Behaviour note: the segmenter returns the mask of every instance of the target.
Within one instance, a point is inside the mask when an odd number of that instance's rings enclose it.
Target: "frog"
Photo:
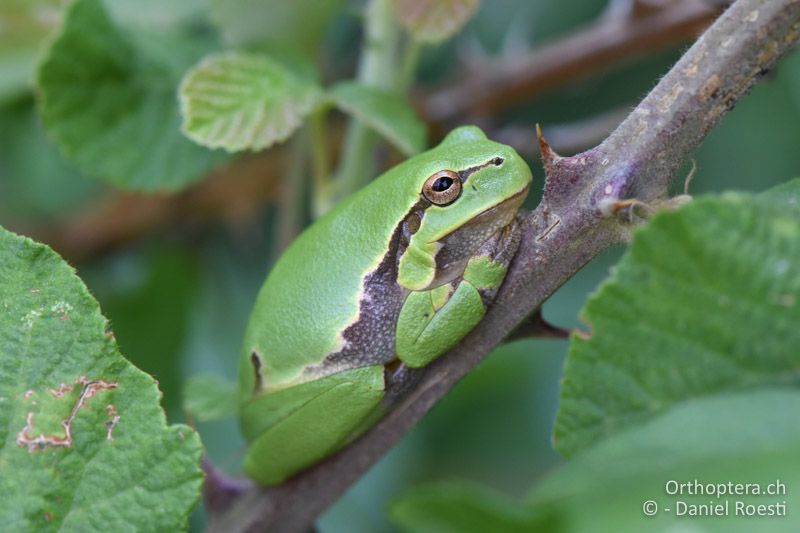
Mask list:
[[[530,167],[512,147],[490,140],[478,126],[462,126],[451,131],[437,146],[401,162],[344,200],[305,229],[276,261],[259,292],[245,332],[239,364],[239,422],[247,447],[243,462],[243,471],[261,485],[276,485],[340,450],[373,425],[387,408],[387,388],[399,370],[424,368],[459,342],[480,322],[496,295],[520,243],[520,208],[529,191],[532,179]]]

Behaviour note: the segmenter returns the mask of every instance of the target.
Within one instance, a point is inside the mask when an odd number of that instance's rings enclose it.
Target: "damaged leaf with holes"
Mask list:
[[[49,248],[0,228],[0,419],[0,516],[6,531],[117,531],[121,530],[170,531],[185,529],[188,513],[198,499],[202,476],[199,466],[201,447],[197,434],[188,427],[177,425],[168,426],[159,404],[161,395],[155,381],[123,358],[96,301],[71,267]]]

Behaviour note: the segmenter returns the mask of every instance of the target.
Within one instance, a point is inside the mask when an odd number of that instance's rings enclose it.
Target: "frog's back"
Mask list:
[[[488,140],[476,127],[466,127],[455,130],[437,147],[395,166],[366,187],[349,197],[303,232],[279,259],[259,293],[245,336],[240,367],[240,386],[245,393],[254,390],[254,366],[261,365],[258,373],[264,388],[278,388],[311,379],[315,367],[331,356],[324,365],[324,372],[331,372],[343,367],[354,367],[377,363],[375,354],[361,353],[344,339],[364,338],[367,345],[374,339],[383,339],[384,344],[393,342],[393,336],[375,327],[393,327],[393,324],[375,323],[375,313],[359,328],[360,299],[366,294],[362,310],[375,311],[374,295],[364,292],[363,281],[377,270],[385,256],[392,253],[392,240],[400,223],[419,201],[422,184],[430,176],[441,169],[466,168],[480,165],[508,148]],[[394,296],[377,294],[387,302]],[[392,312],[379,309],[377,313],[386,315]],[[370,287],[381,287],[379,282]]]

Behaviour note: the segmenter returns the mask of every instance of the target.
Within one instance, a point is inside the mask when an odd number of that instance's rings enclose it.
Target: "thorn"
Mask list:
[[[580,328],[575,328],[572,330],[572,334],[577,338],[587,341],[591,339],[591,332]]]
[[[692,167],[690,171],[686,177],[684,183],[684,189],[683,193],[685,196],[689,196],[688,192],[691,183],[695,175],[697,167],[696,161],[693,157],[691,160]]]
[[[552,150],[552,149],[543,136],[539,122],[536,125],[536,133],[541,156],[546,173],[549,175],[556,164],[562,157]]]
[[[539,308],[515,328],[509,335],[506,340],[516,340],[526,338],[540,338],[567,339],[572,331],[551,324],[544,319],[542,313],[541,308]]]

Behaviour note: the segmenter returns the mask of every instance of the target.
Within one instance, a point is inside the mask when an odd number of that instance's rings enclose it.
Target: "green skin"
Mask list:
[[[408,368],[424,367],[464,337],[482,318],[500,286],[520,240],[516,214],[529,189],[532,172],[513,148],[490,141],[477,127],[462,127],[451,132],[439,146],[401,163],[349,197],[303,232],[277,262],[261,289],[246,332],[240,364],[240,423],[249,446],[244,461],[244,471],[263,485],[274,485],[334,452],[364,431],[383,411],[386,384]],[[455,171],[462,183],[460,197],[442,207],[428,201],[421,191],[428,178],[441,170]]]

